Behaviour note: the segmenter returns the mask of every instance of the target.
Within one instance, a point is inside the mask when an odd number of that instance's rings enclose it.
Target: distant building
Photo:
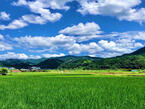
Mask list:
[[[31,66],[30,71],[40,71],[42,69],[39,67],[32,67]]]
[[[25,72],[29,72],[31,70],[27,69],[20,69],[20,71]]]
[[[11,70],[14,70],[16,68],[13,67],[11,67],[7,69]]]
[[[30,69],[38,70],[42,69],[39,67],[31,67]]]
[[[21,72],[21,70],[15,69],[16,70],[11,70],[11,72],[16,72],[14,73]]]

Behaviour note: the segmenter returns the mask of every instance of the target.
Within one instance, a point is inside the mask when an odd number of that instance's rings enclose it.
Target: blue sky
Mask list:
[[[130,53],[144,46],[145,36],[145,1],[141,0],[60,0],[0,0],[0,5],[0,59],[8,59],[12,58],[25,59],[35,59],[45,57],[56,57],[68,55],[84,56],[103,57],[111,57],[118,56],[123,54]]]

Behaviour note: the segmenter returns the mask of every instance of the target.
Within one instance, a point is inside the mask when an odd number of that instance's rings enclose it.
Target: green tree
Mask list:
[[[8,73],[8,69],[6,68],[1,68],[0,71],[1,76],[2,75],[6,75]]]

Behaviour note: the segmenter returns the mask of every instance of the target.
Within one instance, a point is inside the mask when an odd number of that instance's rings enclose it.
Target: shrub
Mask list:
[[[2,75],[6,75],[8,73],[8,69],[6,68],[1,68],[0,71],[1,76]]]

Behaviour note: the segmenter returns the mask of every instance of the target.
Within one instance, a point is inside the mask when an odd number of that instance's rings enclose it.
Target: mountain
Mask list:
[[[14,67],[18,69],[25,68],[29,68],[38,64],[41,62],[45,61],[46,59],[47,58],[43,58],[39,59],[25,59],[27,60],[21,59],[9,59],[2,61],[0,61],[0,66],[3,67]]]
[[[89,60],[91,59],[82,59],[72,60],[68,62],[63,63],[60,67],[62,68],[69,69],[79,68],[84,69],[145,69],[145,47],[143,48],[142,48],[132,53],[124,55],[111,58],[99,59]]]
[[[38,59],[33,59],[21,60],[25,63],[27,63],[31,65],[35,65],[39,64],[39,63],[44,61],[48,59],[46,58],[42,58]]]
[[[63,68],[61,67],[65,68],[65,64],[72,64],[70,66],[74,68],[76,67],[76,68],[80,65],[78,64],[83,64],[83,61],[86,61],[91,60],[89,61],[93,60],[100,59],[100,58],[85,56],[62,56],[64,57],[60,57],[50,58],[44,61],[39,63],[38,65],[37,63],[37,66],[43,69],[50,69]],[[73,66],[74,65],[76,66]]]
[[[25,68],[29,68],[33,66],[41,67],[43,69],[59,69],[57,68],[66,69],[77,69],[75,68],[84,69],[145,69],[145,47],[144,47],[132,53],[119,56],[111,58],[101,58],[85,56],[71,56],[55,57],[51,58],[33,59],[24,60],[22,59],[10,59],[2,61],[0,61],[0,66],[3,67],[14,67],[18,69]]]
[[[14,67],[18,69],[24,68],[28,68],[32,66],[30,64],[23,61],[24,60],[16,59],[7,59],[9,60],[1,61],[2,62],[2,66],[7,67]]]
[[[68,69],[73,69],[78,68],[83,69],[87,69],[87,66],[91,63],[96,60],[103,60],[100,58],[93,59],[95,58],[91,59],[93,58],[79,58],[77,59],[66,61],[59,66],[59,68]]]
[[[64,61],[57,59],[48,59],[44,61],[39,63],[39,64],[36,65],[36,66],[41,68],[42,69],[57,69],[60,65],[60,63],[61,65]]]
[[[131,55],[140,55],[145,56],[145,47],[142,48],[130,54]]]
[[[24,68],[29,68],[33,66],[37,66],[42,68],[44,69],[48,68],[46,69],[54,69],[59,67],[60,65],[61,64],[65,62],[66,62],[70,63],[68,62],[73,61],[80,59],[80,60],[82,59],[86,59],[91,60],[100,59],[100,58],[85,56],[64,56],[62,57],[57,57],[49,58],[33,59],[26,59],[28,60],[20,59],[9,59],[2,61],[0,61],[0,66],[3,67],[14,67],[19,69]]]
[[[80,59],[89,59],[89,60],[102,59],[97,57],[83,56],[75,56],[67,55],[69,56],[65,56],[52,58],[50,59],[58,59],[64,61],[68,61]]]

